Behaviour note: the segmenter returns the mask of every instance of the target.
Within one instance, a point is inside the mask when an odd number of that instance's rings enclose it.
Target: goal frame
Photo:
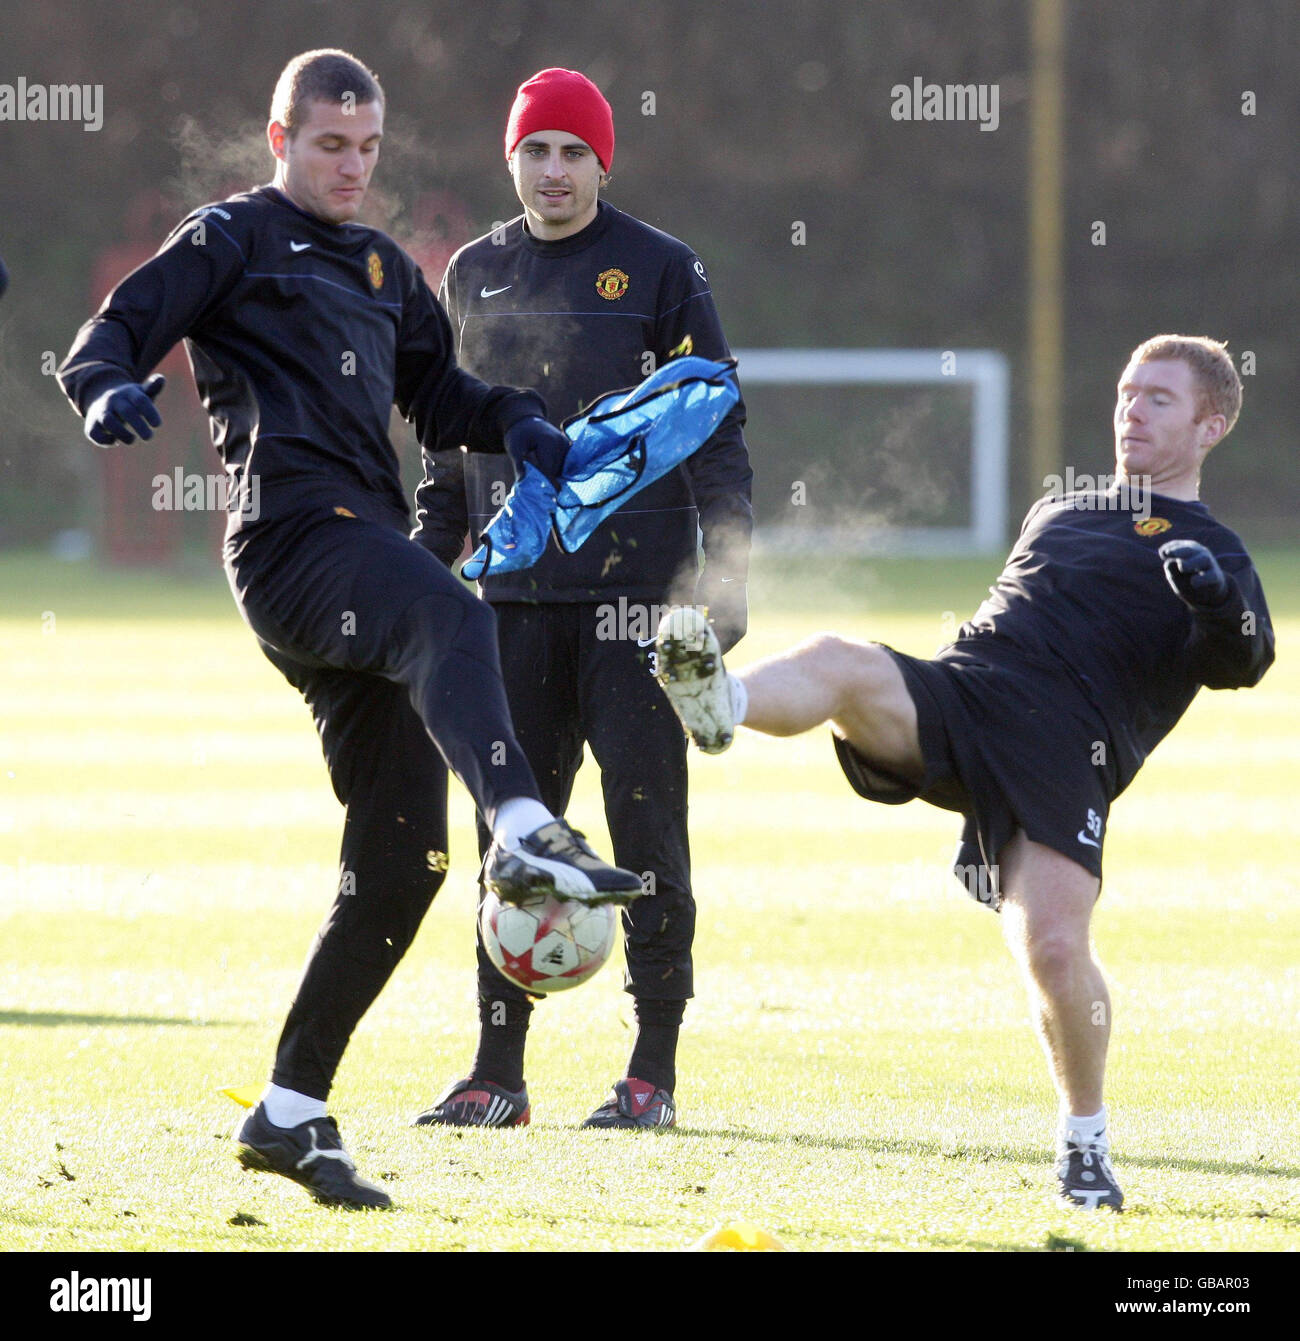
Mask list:
[[[756,547],[781,554],[829,548],[837,553],[853,555],[982,556],[999,553],[1005,546],[1008,510],[1009,410],[1009,369],[1006,357],[992,349],[751,348],[734,350],[742,392],[745,386],[969,385],[972,390],[970,524],[964,527],[895,527],[835,525],[814,530],[778,525],[757,527],[755,537]]]

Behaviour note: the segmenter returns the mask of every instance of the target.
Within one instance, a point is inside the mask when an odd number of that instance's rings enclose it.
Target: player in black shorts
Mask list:
[[[1214,519],[1198,498],[1201,463],[1237,421],[1242,383],[1223,345],[1201,337],[1157,336],[1137,348],[1120,378],[1115,416],[1116,480],[1111,490],[1042,499],[1033,506],[992,593],[951,644],[929,661],[827,635],[730,676],[709,633],[688,608],[665,617],[658,640],[661,683],[698,745],[712,753],[727,747],[737,722],[770,735],[792,735],[829,720],[843,770],[860,795],[890,804],[921,798],[965,816],[957,870],[972,894],[1003,913],[1007,941],[1026,974],[1033,1012],[1061,1103],[1057,1169],[1061,1197],[1077,1206],[1121,1208],[1123,1198],[1111,1168],[1103,1083],[1111,1015],[1106,985],[1089,947],[1089,921],[1099,891],[1108,807],[1186,710],[1199,688],[1253,687],[1274,659],[1273,633],[1259,579],[1240,538]]]
[[[692,946],[695,922],[687,825],[687,758],[683,734],[652,678],[652,649],[660,612],[669,601],[705,604],[725,646],[731,647],[745,631],[751,475],[738,404],[698,452],[604,522],[576,555],[564,554],[553,541],[533,568],[485,579],[480,590],[497,613],[501,657],[512,717],[547,804],[565,806],[587,743],[599,768],[616,861],[653,879],[653,891],[624,913],[628,992],[633,996],[637,1032],[626,1068],[585,1126],[628,1129],[665,1127],[675,1122],[676,1048],[686,1000],[693,995]],[[678,354],[725,359],[728,351],[703,264],[688,246],[598,198],[614,149],[613,112],[595,85],[579,72],[553,67],[522,83],[507,122],[504,150],[524,213],[458,251],[447,268],[440,295],[453,324],[461,364],[479,376],[537,387],[558,424],[607,391],[632,386]],[[532,1002],[493,967],[479,940],[479,1048],[466,1077],[455,1082],[416,1122],[423,1124],[518,1126],[530,1120],[523,1061]],[[500,505],[509,480],[483,455],[426,452],[426,477],[418,492],[420,541],[448,565],[458,558],[467,531],[475,542]],[[697,582],[697,537],[701,534],[706,564]]]
[[[95,443],[105,446],[152,437],[163,378],[147,374],[183,337],[231,487],[224,563],[237,604],[268,658],[304,696],[319,728],[334,790],[346,809],[337,899],[314,944],[278,1046],[271,1084],[236,1133],[236,1153],[246,1167],[278,1172],[304,1185],[319,1201],[356,1207],[388,1207],[388,1193],[358,1175],[324,1103],[351,1033],[408,948],[447,868],[446,795],[448,767],[465,783],[492,835],[483,879],[507,900],[545,891],[590,902],[626,902],[642,892],[639,875],[605,865],[544,804],[511,724],[499,667],[493,613],[408,535],[410,517],[387,427],[395,403],[427,447],[460,445],[534,462],[552,478],[562,467],[568,439],[544,420],[545,404],[536,393],[483,384],[457,366],[449,324],[414,261],[385,234],[356,223],[383,136],[384,96],[375,76],[344,51],[305,52],[287,65],[274,94],[267,138],[277,162],[274,183],[197,210],[181,223],[154,258],[128,276],[80,331],[58,377]]]

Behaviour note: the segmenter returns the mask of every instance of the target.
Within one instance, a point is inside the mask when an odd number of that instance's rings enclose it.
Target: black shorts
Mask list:
[[[833,739],[838,759],[855,792],[869,799],[893,805],[917,798],[964,815],[965,820],[954,869],[972,897],[996,909],[1001,901],[996,872],[999,853],[1017,830],[1072,859],[1100,879],[1106,820],[1115,788],[1114,754],[1104,722],[1068,675],[1042,663],[1011,664],[981,659],[966,649],[950,647],[933,660],[923,660],[886,648],[898,665],[916,708],[925,776],[919,785],[909,784],[873,764],[842,738]]]

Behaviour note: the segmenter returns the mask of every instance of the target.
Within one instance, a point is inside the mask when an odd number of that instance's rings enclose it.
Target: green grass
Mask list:
[[[625,1062],[631,1018],[616,968],[538,1009],[527,1069],[536,1120],[525,1132],[412,1131],[406,1121],[467,1065],[474,1045],[474,843],[468,799],[453,797],[452,872],[413,949],[354,1038],[331,1104],[364,1171],[386,1178],[399,1209],[386,1217],[326,1212],[285,1181],[238,1171],[227,1138],[238,1112],[217,1088],[262,1080],[304,955],[332,893],[340,820],[307,711],[257,651],[219,580],[100,574],[31,557],[0,561],[0,836],[0,1250],[682,1248],[722,1219],[751,1219],[797,1249],[1042,1249],[1062,1239],[1091,1250],[1293,1250],[1300,1245],[1300,1167],[1295,1142],[1300,901],[1292,839],[1299,755],[1300,555],[1262,557],[1283,656],[1257,691],[1203,695],[1115,810],[1096,937],[1112,986],[1116,1019],[1108,1095],[1129,1213],[1094,1217],[1053,1205],[1048,1141],[1055,1105],[996,918],[967,901],[947,872],[955,818],[921,806],[871,807],[849,792],[823,732],[786,742],[746,736],[722,760],[694,756],[692,817],[698,905],[697,992],[681,1042],[678,1130],[639,1137],[575,1130]],[[754,582],[750,658],[828,626],[926,654],[975,606],[994,563],[762,564]],[[571,814],[603,842],[595,768],[587,765]]]

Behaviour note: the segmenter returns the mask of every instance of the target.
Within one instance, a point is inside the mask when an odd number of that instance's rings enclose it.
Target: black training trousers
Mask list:
[[[517,735],[537,778],[543,802],[556,814],[565,814],[586,740],[600,769],[606,817],[617,865],[653,879],[651,891],[623,911],[627,970],[624,989],[642,999],[685,1000],[693,995],[692,950],[696,912],[691,888],[687,812],[687,764],[685,736],[678,720],[651,672],[652,647],[640,645],[634,637],[602,637],[617,622],[598,604],[495,603],[504,679]],[[479,998],[526,1000],[526,994],[496,971],[484,949],[479,932]],[[485,851],[488,835],[480,821],[480,848]]]
[[[311,950],[277,1049],[274,1082],[324,1100],[348,1040],[410,944],[447,868],[447,766],[461,778],[489,823],[499,803],[513,796],[539,797],[531,769],[513,733],[501,678],[492,613],[430,553],[405,536],[407,518],[340,489],[338,503],[355,516],[317,510],[232,535],[224,546],[227,574],[240,609],[269,659],[302,692],[318,728],[335,793],[346,808],[338,894]]]

